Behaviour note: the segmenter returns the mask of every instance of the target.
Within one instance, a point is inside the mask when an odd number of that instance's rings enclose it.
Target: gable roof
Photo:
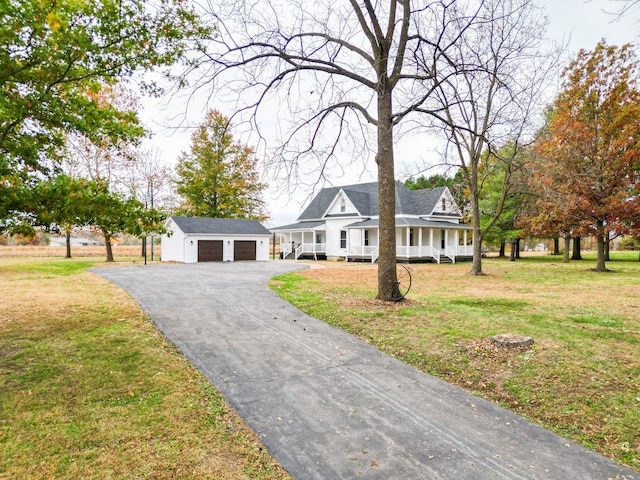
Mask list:
[[[193,234],[214,234],[237,235],[270,235],[270,233],[258,220],[248,220],[220,218],[186,217],[182,216],[172,216],[171,218],[184,233]]]
[[[319,220],[323,217],[340,191],[344,192],[361,216],[367,217],[378,216],[378,182],[350,185],[339,187],[331,187],[323,188],[314,198],[298,219],[299,221],[310,220]],[[396,198],[396,214],[415,215],[428,215],[432,213],[437,202],[448,187],[440,187],[431,189],[409,190],[401,182],[396,182],[395,194]]]

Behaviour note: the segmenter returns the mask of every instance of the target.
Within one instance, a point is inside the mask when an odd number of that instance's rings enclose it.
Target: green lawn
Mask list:
[[[584,261],[562,264],[562,258],[552,256],[528,257],[513,263],[503,259],[486,259],[482,265],[487,276],[477,277],[469,275],[470,265],[411,265],[412,287],[406,301],[391,305],[376,301],[376,266],[327,262],[327,269],[316,269],[284,275],[272,281],[272,289],[308,313],[354,334],[375,346],[422,370],[433,374],[520,414],[552,430],[640,471],[640,265],[637,252],[612,253],[612,261],[606,263],[611,273],[595,273],[588,270],[595,265],[595,256],[587,254]],[[490,343],[490,336],[507,333],[533,336],[535,343],[532,348],[514,351],[497,348]]]
[[[0,478],[21,479],[133,479],[137,478],[172,479],[283,479],[289,477],[264,449],[253,432],[246,427],[206,379],[191,366],[159,332],[130,297],[98,276],[85,271],[102,260],[87,258],[77,259],[0,259],[0,385]]]

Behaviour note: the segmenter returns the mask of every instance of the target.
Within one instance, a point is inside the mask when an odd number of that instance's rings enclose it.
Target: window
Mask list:
[[[416,245],[415,241],[414,228],[410,228],[409,231],[410,237],[409,244],[410,246],[414,246]]]
[[[323,243],[322,237],[322,233],[316,232],[316,244],[320,244]]]
[[[343,249],[347,247],[347,232],[343,230],[341,230],[340,235],[340,248],[344,248]]]
[[[364,230],[364,246],[369,246],[369,232],[368,230]]]
[[[346,203],[343,201],[342,200],[340,207],[340,212],[342,213],[346,212]]]
[[[444,198],[442,198],[442,211],[445,212],[446,212],[446,199]]]

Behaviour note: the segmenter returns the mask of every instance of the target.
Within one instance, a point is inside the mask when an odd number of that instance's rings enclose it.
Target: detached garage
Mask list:
[[[251,261],[265,261],[269,259],[269,241],[271,234],[258,220],[246,220],[173,216],[168,219],[166,223],[169,234],[163,235],[161,239],[162,250],[161,261],[176,261],[185,263],[206,262]]]

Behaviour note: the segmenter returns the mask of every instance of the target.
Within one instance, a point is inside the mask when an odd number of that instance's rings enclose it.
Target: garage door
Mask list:
[[[237,239],[234,243],[234,261],[249,260],[256,260],[256,241],[237,241]]]
[[[223,261],[223,240],[198,240],[198,262]]]

